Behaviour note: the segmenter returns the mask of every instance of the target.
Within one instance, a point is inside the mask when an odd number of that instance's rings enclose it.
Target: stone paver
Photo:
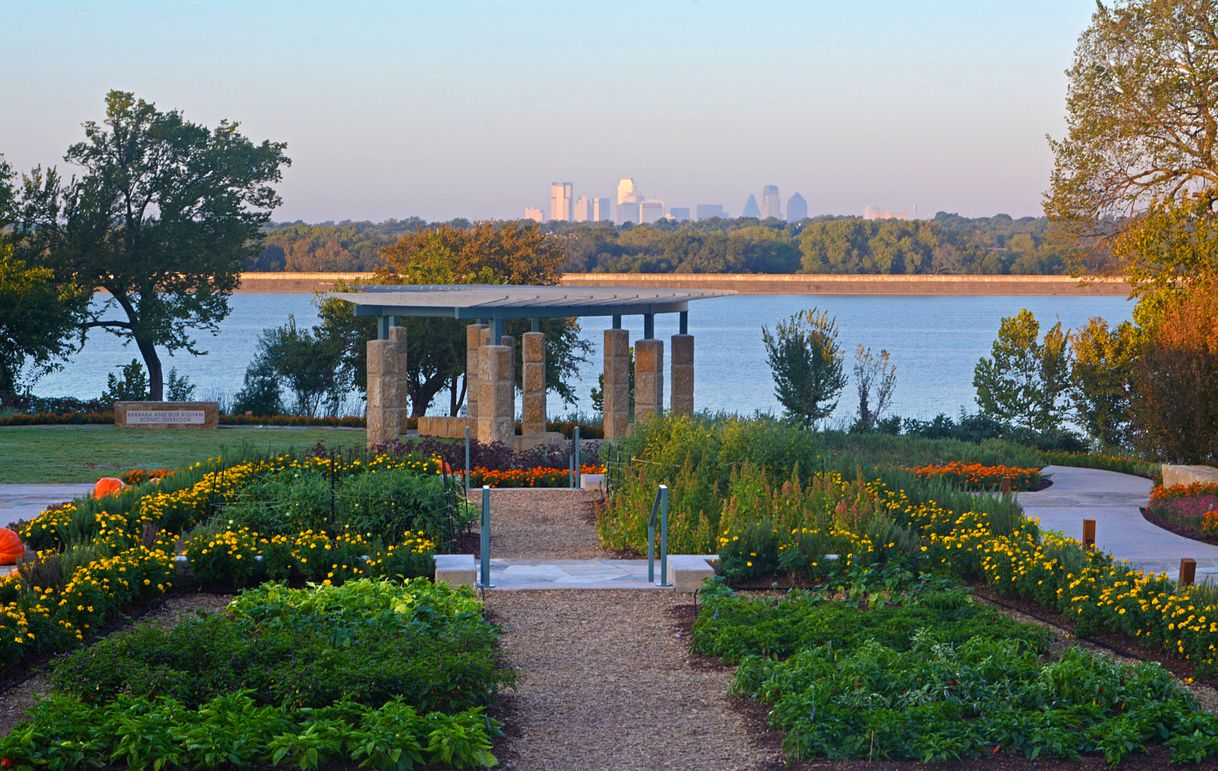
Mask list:
[[[93,484],[0,484],[0,526],[7,526],[19,520],[28,520],[50,506],[77,498],[92,491]]]
[[[1177,574],[1181,557],[1190,557],[1197,560],[1197,581],[1218,582],[1218,546],[1203,543],[1172,533],[1145,520],[1139,509],[1148,503],[1152,482],[1140,477],[1103,470],[1050,466],[1044,471],[1054,483],[1043,491],[1016,494],[1027,516],[1039,519],[1042,528],[1058,531],[1081,540],[1083,519],[1096,519],[1096,547],[1119,559],[1128,561],[1143,570],[1166,573],[1174,579]]]

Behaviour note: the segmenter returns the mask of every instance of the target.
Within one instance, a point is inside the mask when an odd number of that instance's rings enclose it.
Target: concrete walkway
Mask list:
[[[647,582],[647,560],[602,559],[586,560],[497,558],[491,557],[491,581],[493,588],[503,590],[611,589],[656,589],[655,584]],[[657,581],[659,576],[659,565],[657,560],[656,569]]]
[[[0,484],[0,526],[7,526],[19,520],[27,520],[53,505],[65,502],[90,493],[93,488],[93,484],[64,484]]]
[[[1083,519],[1096,520],[1096,547],[1143,570],[1166,573],[1174,579],[1177,574],[1181,557],[1190,557],[1197,560],[1197,581],[1218,582],[1218,546],[1192,540],[1163,529],[1145,520],[1139,509],[1147,504],[1153,483],[1141,477],[1102,470],[1055,466],[1049,466],[1043,472],[1053,480],[1052,486],[1038,492],[1017,493],[1017,498],[1027,516],[1039,519],[1042,528],[1061,532],[1070,537],[1081,539]]]

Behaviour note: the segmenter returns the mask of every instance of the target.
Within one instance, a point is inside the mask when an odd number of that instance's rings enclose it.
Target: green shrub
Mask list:
[[[766,418],[745,419],[668,416],[636,425],[634,433],[616,448],[613,455],[624,462],[610,464],[610,498],[597,523],[599,537],[605,547],[642,553],[646,551],[647,518],[659,483],[670,486],[670,550],[677,553],[707,553],[715,550],[724,529],[721,519],[727,499],[744,495],[737,477],[742,474],[764,474],[768,479],[808,482],[816,475],[835,471],[847,479],[871,479],[908,466],[954,461],[995,465],[1039,466],[1037,451],[997,439],[978,444],[946,439],[928,439],[872,433],[812,432]],[[1007,528],[1019,516],[1017,506],[1010,500],[992,505]],[[927,490],[950,490],[932,484]]]
[[[168,695],[193,708],[214,697],[240,689],[251,689],[258,704],[288,708],[321,707],[343,699],[374,705],[395,697],[423,711],[451,711],[488,703],[499,687],[511,682],[510,672],[498,668],[495,649],[498,633],[481,615],[480,606],[472,595],[418,580],[401,585],[363,580],[299,591],[271,583],[242,594],[224,615],[195,617],[168,629],[145,627],[109,637],[56,663],[51,677],[56,689],[91,703],[103,703],[123,693],[149,697]]]
[[[497,721],[487,718],[479,706],[452,713],[422,713],[394,698],[377,707],[347,702],[320,709],[294,711],[274,706],[260,706],[248,690],[215,697],[193,709],[174,699],[124,696],[104,704],[87,704],[72,696],[54,695],[33,707],[28,718],[0,742],[0,754],[11,766],[65,768],[109,766],[116,763],[133,768],[245,768],[287,765],[313,770],[328,763],[353,763],[378,769],[409,769],[422,766],[489,767],[498,763],[491,751],[491,737],[501,730]]]
[[[1111,765],[1161,743],[1171,750],[1173,762],[1201,762],[1218,754],[1218,718],[1205,712],[1159,664],[1126,665],[1073,647],[1055,661],[1044,660],[1053,636],[1046,630],[1014,621],[972,601],[962,589],[925,591],[916,588],[896,593],[872,587],[866,600],[830,601],[821,596],[796,591],[781,600],[741,598],[719,589],[708,591],[694,628],[694,649],[740,664],[735,680],[736,690],[770,704],[770,722],[786,732],[783,749],[796,758],[938,761],[988,758],[1002,751],[1037,758],[1077,759],[1084,754],[1101,754]]]

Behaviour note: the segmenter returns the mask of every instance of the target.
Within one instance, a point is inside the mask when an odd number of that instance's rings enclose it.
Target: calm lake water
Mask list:
[[[1079,327],[1094,315],[1113,323],[1128,319],[1133,306],[1122,297],[940,296],[923,297],[739,295],[691,303],[689,327],[695,338],[695,400],[697,408],[748,414],[758,411],[778,411],[760,330],[812,305],[834,314],[847,355],[847,371],[856,345],[888,350],[898,371],[892,412],[923,418],[974,408],[973,369],[979,357],[987,355],[1001,319],[1027,307],[1046,325],[1059,320],[1067,327]],[[183,353],[165,360],[166,373],[172,365],[198,386],[195,397],[205,399],[227,398],[238,390],[262,329],[284,323],[290,314],[306,327],[317,322],[311,294],[237,294],[231,300],[232,311],[217,336],[201,335],[198,346],[209,353],[199,358]],[[94,330],[82,350],[63,370],[44,377],[34,388],[39,395],[95,397],[104,390],[107,375],[138,354],[134,346],[124,347],[116,337]],[[550,395],[550,416],[581,410],[591,412],[590,391],[600,371],[602,333],[610,324],[609,318],[590,318],[582,321],[584,335],[594,346],[593,354],[581,370],[577,392],[581,402],[573,407],[560,404]],[[842,396],[835,418],[844,422],[857,406],[851,384]],[[665,340],[677,331],[677,317],[670,315],[657,317],[656,336]],[[633,341],[642,335],[642,318],[623,319]]]

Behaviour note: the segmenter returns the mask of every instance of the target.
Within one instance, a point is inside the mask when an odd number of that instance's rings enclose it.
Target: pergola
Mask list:
[[[726,295],[723,291],[679,291],[634,287],[581,287],[497,285],[416,285],[408,286],[369,286],[330,295],[355,305],[355,315],[378,317],[378,339],[368,341],[367,435],[369,447],[397,439],[406,421],[406,330],[393,324],[397,317],[431,317],[467,320],[467,418],[420,420],[420,433],[461,436],[467,424],[480,442],[516,442],[513,357],[516,341],[504,333],[506,320],[531,319],[532,331],[522,335],[522,441],[533,444],[546,436],[545,337],[539,330],[540,319],[594,316],[612,316],[612,328],[604,332],[604,428],[606,439],[622,437],[629,431],[629,336],[622,326],[622,316],[643,316],[644,337],[635,343],[635,418],[644,419],[663,410],[663,341],[654,338],[654,321],[656,314],[679,313],[679,333],[671,337],[671,411],[684,414],[693,413],[694,341],[688,330],[688,306],[691,301]]]

